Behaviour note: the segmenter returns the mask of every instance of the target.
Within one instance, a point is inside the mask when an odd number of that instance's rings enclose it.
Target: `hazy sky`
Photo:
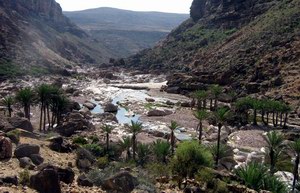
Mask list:
[[[84,10],[85,9],[101,7],[111,7],[130,10],[141,11],[158,11],[162,12],[181,13],[189,13],[189,9],[192,2],[192,0],[56,0],[61,6],[64,11]]]

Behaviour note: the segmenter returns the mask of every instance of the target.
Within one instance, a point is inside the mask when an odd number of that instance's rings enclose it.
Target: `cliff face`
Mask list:
[[[277,0],[217,0],[194,0],[192,4],[190,13],[191,17],[194,21],[198,21],[200,19],[204,19],[208,20],[207,25],[211,25],[219,27],[227,28],[240,27],[248,23],[252,20],[257,16],[264,13],[271,7],[277,3]]]
[[[180,73],[169,77],[169,86],[173,92],[185,93],[198,89],[204,89],[211,84],[219,84],[227,87],[239,93],[241,96],[256,93],[265,93],[274,95],[281,93],[294,100],[299,100],[300,96],[300,52],[300,14],[299,10],[300,4],[300,0],[267,0],[194,0],[191,10],[191,18],[185,22],[169,34],[167,38],[153,49],[145,50],[134,56],[127,59],[126,64],[129,67],[162,71],[169,72],[172,74],[176,72]]]
[[[54,72],[67,66],[68,67],[79,64],[93,64],[106,61],[106,57],[101,56],[108,55],[103,47],[99,44],[93,47],[93,40],[83,31],[71,22],[68,18],[63,15],[60,5],[53,0],[0,0],[0,76],[8,76],[23,74],[37,74]]]

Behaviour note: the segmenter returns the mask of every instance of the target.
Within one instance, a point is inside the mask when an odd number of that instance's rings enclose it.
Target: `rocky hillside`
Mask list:
[[[108,49],[117,57],[127,57],[143,49],[152,47],[161,39],[165,37],[168,33],[182,22],[188,18],[188,14],[159,13],[161,12],[140,12],[124,10],[112,8],[107,8],[103,8],[89,9],[88,10],[69,12],[65,12],[63,13],[79,26],[100,42],[103,42]]]
[[[97,44],[93,48],[91,45],[92,39],[84,32],[63,15],[61,7],[53,0],[37,0],[33,1],[23,0],[0,0],[0,78],[2,79],[8,76],[23,74],[35,74],[55,72],[62,68],[71,66],[77,64],[92,64],[106,61],[107,54],[104,48]]]
[[[192,90],[205,88],[210,84],[217,84],[229,86],[242,95],[251,94],[260,92],[275,95],[282,94],[286,97],[296,100],[300,99],[300,32],[300,14],[299,10],[300,4],[300,0],[270,0],[266,1],[258,0],[233,1],[211,0],[194,0],[191,9],[191,18],[186,21],[173,31],[168,36],[163,42],[152,49],[145,50],[129,58],[126,63],[128,67],[137,67],[141,69],[163,70],[180,73],[169,77],[169,85],[170,91],[185,93]]]

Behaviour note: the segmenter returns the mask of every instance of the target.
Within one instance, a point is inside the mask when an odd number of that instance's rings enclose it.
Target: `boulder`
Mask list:
[[[33,154],[29,156],[31,157],[30,158],[33,163],[38,166],[39,165],[43,163],[44,161],[44,159],[41,155],[37,154]]]
[[[137,178],[132,176],[129,172],[125,171],[119,173],[114,176],[104,180],[102,186],[103,189],[109,191],[121,193],[129,193],[138,185],[138,181]]]
[[[47,193],[61,193],[61,189],[60,185],[59,176],[57,171],[55,167],[51,166],[47,166],[47,167],[41,169],[36,175],[32,175],[30,178],[30,187],[38,191],[38,192]]]
[[[169,100],[167,100],[166,103],[167,105],[171,106],[175,105],[175,103]]]
[[[146,101],[151,103],[156,101],[154,100],[156,99],[151,98],[145,98]]]
[[[118,123],[118,118],[117,120],[116,114],[112,113],[104,112],[106,113],[98,114],[94,115],[94,118],[100,119],[96,121],[102,122],[113,121],[117,123]]]
[[[8,176],[4,177],[0,177],[0,181],[1,181],[6,184],[11,184],[17,186],[18,184],[18,177],[16,176]]]
[[[33,154],[39,154],[40,148],[38,145],[32,144],[21,144],[17,146],[14,152],[15,157],[20,158],[25,157],[29,157]]]
[[[79,176],[78,176],[77,180],[77,184],[80,186],[92,187],[93,185],[93,183],[83,174]]]
[[[0,136],[0,160],[7,159],[11,158],[12,156],[12,143],[10,139],[2,136],[1,138]]]
[[[26,168],[30,170],[33,170],[35,167],[30,158],[26,157],[23,157],[19,159],[19,164],[21,168]]]
[[[88,129],[93,128],[93,126],[87,119],[87,118],[80,113],[78,112],[72,112],[65,117],[60,126],[56,127],[57,132],[66,137],[69,137],[78,132]]]
[[[31,123],[28,119],[19,117],[10,117],[12,118],[8,118],[8,122],[15,128],[19,128],[30,132],[33,132],[33,127]]]
[[[6,132],[8,132],[15,129],[15,127],[10,124],[7,119],[2,116],[0,116],[0,130]]]
[[[86,102],[82,105],[85,107],[89,109],[89,110],[93,110],[96,106],[96,104],[90,102]]]
[[[147,114],[147,116],[150,116],[148,117],[153,116],[165,116],[173,114],[173,112],[169,110],[165,110],[153,109],[155,110],[150,110]]]
[[[76,165],[80,170],[85,171],[89,170],[91,167],[93,162],[94,164],[95,160],[95,157],[87,150],[83,148],[80,148],[78,149],[77,150]]]
[[[107,103],[104,108],[104,112],[116,113],[118,110],[118,106],[115,105],[111,103]]]
[[[57,170],[59,177],[60,181],[61,181],[67,184],[71,184],[74,180],[75,175],[74,171],[70,168],[69,167],[67,168],[57,168]]]
[[[67,153],[72,152],[73,148],[74,147],[70,144],[64,141],[66,140],[62,139],[64,138],[60,136],[56,137],[53,137],[49,139],[50,142],[49,147],[51,150],[62,153]]]

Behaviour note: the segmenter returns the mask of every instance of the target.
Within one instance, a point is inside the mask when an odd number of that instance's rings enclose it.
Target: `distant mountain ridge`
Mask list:
[[[105,44],[106,48],[113,53],[115,57],[126,57],[144,49],[152,47],[156,43],[167,35],[170,31],[178,26],[182,22],[188,18],[188,14],[160,13],[162,12],[141,12],[125,10],[113,8],[101,7],[103,8],[90,9],[81,11],[67,12],[63,12],[67,17],[92,36],[96,40]]]
[[[0,79],[7,77],[24,74],[37,74],[52,73],[60,71],[65,68],[80,64],[98,64],[107,61],[110,56],[106,49],[99,44],[95,44],[88,34],[78,27],[63,15],[60,5],[53,0],[36,0],[32,1],[26,0],[0,0]]]

